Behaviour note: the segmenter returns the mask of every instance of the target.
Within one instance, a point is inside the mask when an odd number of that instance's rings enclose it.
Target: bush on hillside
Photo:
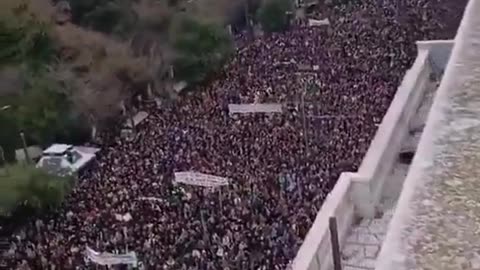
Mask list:
[[[257,18],[261,25],[263,30],[267,32],[277,32],[286,30],[289,24],[289,17],[288,13],[292,11],[293,5],[291,0],[265,0],[262,5],[259,9],[257,14]]]
[[[9,109],[0,112],[0,146],[4,147],[6,160],[14,161],[15,150],[21,146],[19,132],[24,131],[29,142],[33,144],[47,144],[53,142],[58,135],[65,133],[65,125],[68,121],[64,119],[71,114],[68,107],[69,103],[66,94],[61,91],[60,85],[56,83],[56,79],[48,76],[55,59],[54,26],[51,22],[53,9],[49,8],[49,3],[42,0],[34,0],[17,1],[6,0],[0,2],[0,44],[0,80],[2,84],[0,92],[0,106],[9,105]]]
[[[83,136],[84,141],[87,137],[85,121],[82,121],[81,117],[73,114],[71,103],[68,97],[67,93],[63,92],[61,87],[55,80],[50,78],[46,75],[38,75],[31,78],[27,79],[24,87],[19,93],[12,97],[10,102],[11,108],[7,111],[1,113],[0,120],[5,126],[2,125],[2,136],[0,136],[0,145],[11,145],[18,147],[20,143],[11,143],[19,140],[18,135],[20,131],[24,132],[28,140],[28,144],[35,144],[46,145],[60,140],[64,142],[73,143],[69,138],[76,138],[74,142],[80,142],[79,137]],[[8,150],[9,158],[14,148]],[[78,134],[73,134],[74,131],[83,131]]]
[[[15,65],[23,65],[31,71],[37,71],[42,68],[54,58],[54,47],[51,35],[51,21],[44,16],[35,14],[35,5],[32,5],[30,1],[19,1],[16,5],[8,1],[0,5],[3,9],[0,15],[0,67]]]
[[[98,7],[92,11],[85,15],[84,19],[82,21],[82,25],[83,25],[100,32],[112,34],[122,37],[127,37],[132,31],[136,23],[137,18],[132,8],[129,4],[124,3],[120,3],[117,1],[114,2],[112,1]]]
[[[174,62],[175,72],[175,78],[178,80],[184,80],[188,82],[197,82],[202,80],[211,73],[220,69],[230,56],[233,51],[233,44],[229,35],[223,27],[215,24],[201,22],[188,18],[182,18],[180,22],[172,28],[173,38],[173,45],[178,55]]]
[[[147,0],[140,0],[135,4],[133,5],[133,9],[136,14],[137,19],[136,32],[142,32],[146,30],[150,30],[150,38],[154,38],[157,36],[163,36],[168,33],[168,27],[175,12],[174,8],[163,1]]]
[[[2,168],[2,172],[0,175],[0,213],[7,214],[16,208],[21,205],[33,209],[38,212],[44,211],[58,207],[71,190],[73,186],[73,178],[65,177],[52,176],[43,171],[32,166],[22,165],[15,165]]]
[[[129,33],[133,30],[137,20],[137,17],[132,7],[132,1],[124,0],[69,0],[70,6],[72,10],[72,19],[74,23],[94,30],[109,34],[113,34],[122,37],[127,37]]]
[[[71,25],[63,28],[59,33],[57,41],[60,53],[61,64],[55,68],[56,77],[66,86],[71,88],[68,92],[69,99],[72,100],[74,111],[90,120],[94,124],[99,124],[110,118],[117,116],[120,111],[120,104],[122,100],[130,100],[135,94],[146,90],[148,84],[152,79],[152,68],[144,57],[136,57],[126,43],[116,41],[103,34],[87,30]]]
[[[66,95],[60,92],[59,87],[52,81],[44,77],[37,77],[29,80],[25,90],[17,97],[17,101],[12,110],[19,129],[23,131],[34,144],[48,144],[55,142],[55,135],[65,127],[61,126],[62,118],[68,115],[68,104]]]

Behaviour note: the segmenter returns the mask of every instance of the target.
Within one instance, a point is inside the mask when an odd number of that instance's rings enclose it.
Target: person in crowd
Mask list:
[[[452,38],[454,34],[447,29],[455,29],[466,1],[430,0],[407,0],[399,7],[394,0],[364,0],[334,6],[327,12],[330,26],[310,27],[304,22],[299,22],[283,33],[268,34],[244,44],[213,81],[184,95],[171,106],[156,108],[145,107],[150,117],[139,125],[134,141],[128,141],[117,137],[113,143],[103,149],[95,165],[82,175],[79,182],[60,209],[37,220],[18,230],[11,240],[11,248],[4,259],[12,269],[96,269],[85,257],[86,245],[96,250],[117,253],[135,251],[144,269],[212,270],[225,269],[273,270],[286,268],[295,256],[327,194],[343,171],[356,171],[388,107],[405,72],[416,56],[415,40]],[[174,183],[174,172],[193,171],[224,177],[231,180],[230,185],[211,189]],[[293,104],[281,113],[229,115],[228,103],[254,103]],[[116,218],[127,213],[132,217],[128,221]],[[159,200],[143,200],[147,196]]]

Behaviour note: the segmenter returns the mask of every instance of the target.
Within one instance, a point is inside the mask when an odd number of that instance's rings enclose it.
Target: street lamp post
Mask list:
[[[24,149],[25,159],[27,164],[30,164],[30,158],[27,147],[25,136],[23,132],[20,132],[20,136],[22,141],[23,151]]]
[[[132,131],[135,135],[136,131],[136,128],[134,118],[134,113],[132,110],[129,114],[129,118],[131,125]]]

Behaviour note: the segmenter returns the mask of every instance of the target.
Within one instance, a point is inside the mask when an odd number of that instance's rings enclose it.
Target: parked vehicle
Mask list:
[[[45,169],[48,173],[60,176],[64,176],[73,175],[88,165],[92,161],[96,158],[96,153],[101,149],[92,147],[74,146],[66,144],[53,144],[42,152],[42,156],[36,165],[37,168]]]

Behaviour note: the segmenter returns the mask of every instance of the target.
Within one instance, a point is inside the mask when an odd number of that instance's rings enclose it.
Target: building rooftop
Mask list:
[[[480,15],[480,1],[472,0],[468,5],[457,35],[451,57],[438,91],[416,154],[406,179],[392,220],[376,265],[376,270],[404,270],[439,269],[443,270],[480,269],[480,101]]]
[[[42,152],[45,154],[61,154],[68,150],[68,149],[72,147],[72,145],[64,144],[53,144]]]

